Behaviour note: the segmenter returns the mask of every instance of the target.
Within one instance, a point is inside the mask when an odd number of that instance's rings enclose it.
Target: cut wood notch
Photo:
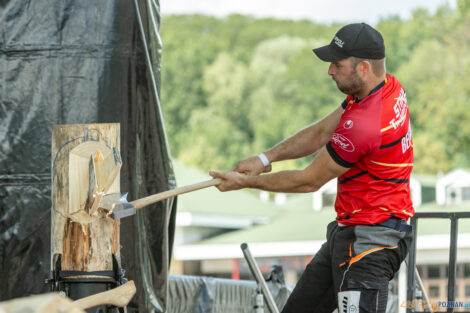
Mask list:
[[[118,162],[111,172],[106,181],[102,186],[98,185],[96,172],[101,170],[99,162],[102,162],[104,159],[99,149],[95,155],[90,162],[90,190],[89,194],[88,203],[91,203],[91,207],[87,210],[89,215],[93,216],[98,209],[101,201],[103,197],[109,190],[119,173],[122,165]]]

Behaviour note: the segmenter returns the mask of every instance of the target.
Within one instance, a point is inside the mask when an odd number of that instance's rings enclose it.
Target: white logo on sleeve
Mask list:
[[[406,98],[406,94],[403,88],[401,88],[400,93],[398,98],[394,98],[397,100],[393,108],[395,113],[395,117],[391,120],[390,119],[389,124],[395,129],[402,126],[405,122],[408,111],[408,107]]]
[[[355,148],[353,144],[349,139],[342,135],[337,133],[334,133],[332,137],[332,139],[336,145],[347,152],[352,152],[356,149]]]
[[[343,126],[345,129],[349,129],[353,127],[353,123],[354,124],[352,120],[347,120],[343,125]]]
[[[406,136],[401,139],[402,148],[402,152],[403,154],[411,147],[412,147],[411,129],[411,127],[410,126],[406,135]]]

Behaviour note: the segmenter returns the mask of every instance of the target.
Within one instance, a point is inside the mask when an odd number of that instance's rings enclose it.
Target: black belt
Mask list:
[[[405,232],[409,232],[413,231],[411,226],[407,224],[405,219],[401,219],[394,217],[392,217],[380,223],[374,225],[382,226],[394,229],[398,231]]]

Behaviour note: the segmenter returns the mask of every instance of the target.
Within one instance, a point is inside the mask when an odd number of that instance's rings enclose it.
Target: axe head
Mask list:
[[[119,219],[133,215],[137,212],[135,206],[127,201],[127,193],[122,195],[119,193],[110,194],[104,195],[100,203],[99,207],[109,212],[108,214],[112,215],[113,219]]]

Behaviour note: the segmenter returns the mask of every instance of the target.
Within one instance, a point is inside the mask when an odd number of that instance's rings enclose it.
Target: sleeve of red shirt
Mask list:
[[[377,134],[377,130],[362,116],[353,112],[344,111],[342,116],[329,142],[327,143],[326,148],[333,160],[340,165],[344,167],[353,167],[355,163],[359,161],[362,157],[368,154],[377,147],[377,142],[379,138]],[[347,106],[352,97],[349,95],[343,103],[343,109]]]

